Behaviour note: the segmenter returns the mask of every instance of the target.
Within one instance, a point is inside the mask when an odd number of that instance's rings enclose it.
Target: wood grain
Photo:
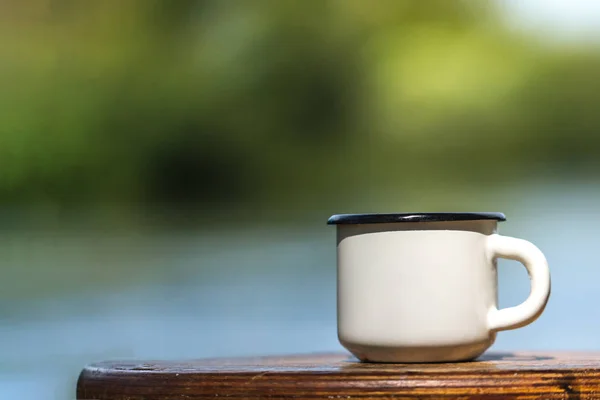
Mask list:
[[[600,353],[520,353],[488,353],[475,362],[443,364],[374,364],[360,363],[347,354],[323,354],[300,356],[197,360],[173,362],[159,361],[103,362],[87,366],[80,374],[77,389],[77,400],[154,400],[234,398],[239,399],[390,399],[438,398],[447,399],[600,399]]]

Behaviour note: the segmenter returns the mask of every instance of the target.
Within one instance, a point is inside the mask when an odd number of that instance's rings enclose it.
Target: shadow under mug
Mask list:
[[[362,361],[381,362],[445,362],[470,360],[478,357],[493,344],[498,331],[518,328],[533,322],[544,310],[550,294],[550,274],[546,259],[538,248],[526,240],[497,235],[497,222],[506,220],[503,213],[415,213],[411,214],[344,214],[331,216],[327,224],[337,225],[338,335],[341,344]],[[502,309],[497,309],[497,258],[517,260],[527,268],[531,282],[530,296],[518,306]]]

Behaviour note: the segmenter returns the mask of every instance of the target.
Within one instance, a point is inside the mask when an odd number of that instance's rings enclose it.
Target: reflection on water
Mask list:
[[[77,375],[83,364],[104,359],[125,358],[181,358],[340,350],[336,335],[335,298],[335,234],[324,222],[310,231],[279,229],[230,233],[185,232],[158,232],[143,235],[27,234],[6,235],[1,246],[5,255],[1,267],[7,274],[2,283],[3,299],[0,311],[0,391],[2,398],[37,399],[73,399]],[[499,206],[486,208],[507,212],[509,221],[501,225],[501,233],[526,238],[536,243],[547,255],[552,270],[553,291],[549,305],[542,317],[530,327],[500,334],[493,349],[503,351],[525,349],[598,349],[597,338],[600,334],[597,285],[600,274],[595,262],[600,215],[595,208],[600,192],[582,188],[567,188],[550,186],[519,194],[519,204],[510,196],[498,200]],[[505,307],[519,303],[528,293],[527,274],[515,263],[501,261],[500,266],[500,304]],[[59,292],[46,292],[45,286],[57,287],[55,282],[63,282]]]

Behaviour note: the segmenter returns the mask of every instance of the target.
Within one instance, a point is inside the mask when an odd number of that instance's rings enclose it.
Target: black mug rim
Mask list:
[[[432,222],[455,221],[495,220],[501,222],[506,220],[504,213],[498,212],[437,212],[435,213],[375,213],[353,214],[337,214],[330,217],[327,222],[328,225],[353,224],[367,224],[390,223],[413,222]]]

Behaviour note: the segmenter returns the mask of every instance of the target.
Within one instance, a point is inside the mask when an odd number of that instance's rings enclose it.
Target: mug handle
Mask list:
[[[487,237],[487,250],[491,259],[504,258],[518,261],[524,265],[528,272],[531,283],[531,290],[528,298],[519,305],[499,310],[494,306],[488,314],[488,322],[490,330],[497,331],[515,329],[529,324],[539,317],[546,305],[551,292],[551,284],[549,268],[545,256],[537,247],[528,241],[496,234]]]

